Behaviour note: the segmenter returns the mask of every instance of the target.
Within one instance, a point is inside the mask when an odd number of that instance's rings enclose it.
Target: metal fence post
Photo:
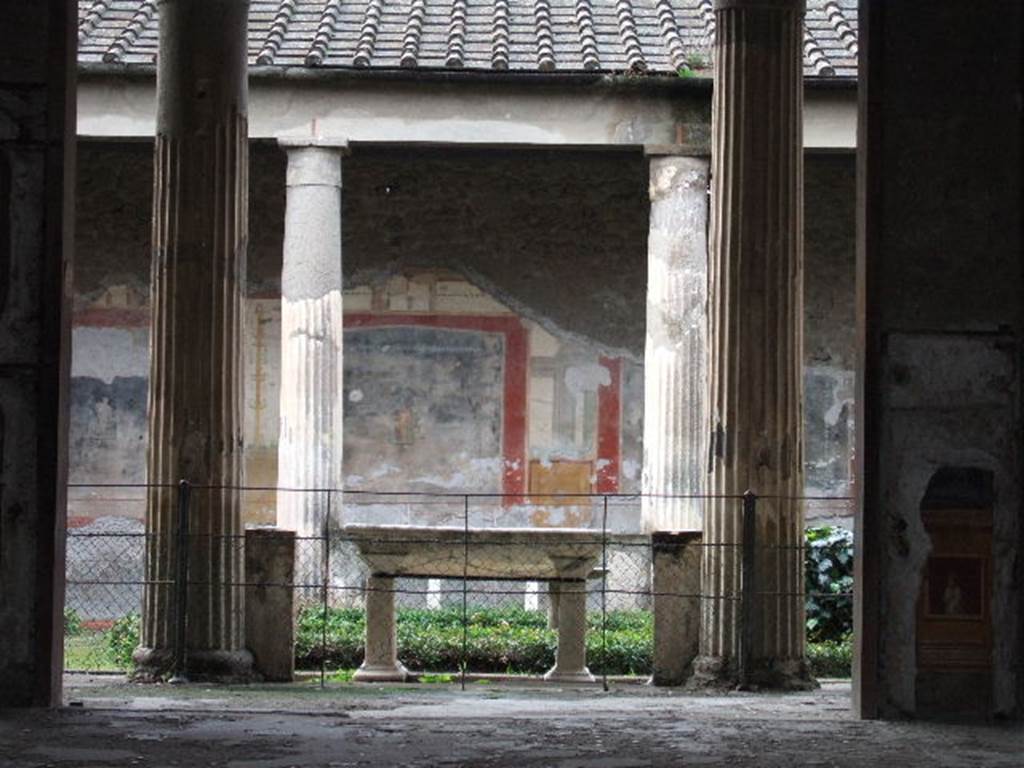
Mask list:
[[[753,668],[753,656],[759,624],[759,614],[756,590],[757,570],[757,528],[756,524],[757,496],[751,489],[743,493],[743,521],[741,557],[741,591],[740,674],[740,682],[742,686],[748,685]]]
[[[601,623],[602,642],[602,687],[605,692],[609,691],[607,668],[608,668],[607,635],[607,593],[608,587],[607,583],[608,565],[607,555],[608,537],[608,496],[604,494],[603,499],[602,528],[602,562],[601,597],[602,625]],[[586,590],[586,582],[584,582],[584,590]]]
[[[174,653],[172,675],[169,682],[173,684],[187,683],[186,669],[188,608],[188,583],[190,532],[190,509],[191,483],[186,480],[180,480],[178,486],[176,560],[174,582],[176,607],[175,620]]]
[[[465,495],[463,499],[464,529],[464,554],[462,588],[462,637],[461,660],[460,689],[465,692],[466,676],[468,661],[468,583],[469,547],[469,496]]]
[[[329,607],[330,567],[330,537],[332,492],[328,489],[326,510],[321,532],[321,570],[322,594],[321,662],[320,667],[320,685],[321,689],[325,688],[326,681],[327,651],[328,644],[327,637],[327,631]]]

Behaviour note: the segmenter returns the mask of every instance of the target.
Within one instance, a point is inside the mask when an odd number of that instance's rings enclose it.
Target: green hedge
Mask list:
[[[468,614],[465,657],[468,671],[537,674],[547,671],[554,663],[558,632],[548,629],[544,614],[517,608],[500,609],[473,609]],[[403,662],[412,669],[446,671],[460,669],[463,658],[462,609],[417,610],[403,609],[398,611],[397,629],[399,652]],[[324,621],[322,608],[304,609],[299,616],[296,649],[296,663],[299,668],[317,668],[326,649],[326,664],[333,668],[351,668],[359,665],[363,657],[365,615],[360,609],[328,609],[326,621],[327,643],[323,644]],[[650,671],[653,621],[649,612],[610,612],[607,624],[607,652],[603,654],[599,615],[589,617],[587,644],[589,666],[594,673],[624,674],[643,674]]]
[[[477,672],[541,674],[553,666],[558,632],[546,629],[546,616],[518,608],[473,610],[469,612],[466,651],[467,670]],[[603,648],[600,615],[592,614],[588,617],[587,650],[589,667],[594,674],[631,675],[649,674],[652,666],[653,620],[650,612],[617,611],[607,614],[606,644]],[[398,611],[398,640],[400,657],[407,666],[414,670],[451,671],[459,670],[464,655],[461,609],[424,610],[404,609]],[[326,620],[326,647],[322,641],[325,626],[322,608],[310,608],[299,613],[295,664],[301,669],[318,668],[326,649],[326,666],[337,669],[355,669],[362,661],[366,615],[359,609],[328,609]],[[824,677],[849,677],[851,654],[849,639],[808,644],[808,660],[814,675]]]
[[[810,669],[814,676],[820,678],[850,678],[852,673],[852,639],[848,637],[841,640],[834,640],[818,642],[809,642],[807,646],[807,658]]]
[[[520,608],[500,609],[473,609],[469,614],[467,638],[467,670],[478,672],[541,674],[553,665],[558,632],[548,630],[545,615]],[[459,670],[463,656],[462,614],[460,609],[423,610],[405,609],[398,611],[398,639],[401,658],[411,669],[441,672]],[[597,674],[649,675],[652,663],[653,621],[650,612],[616,611],[608,613],[606,628],[606,653],[602,653],[601,615],[588,615],[587,651],[589,668]],[[352,669],[362,664],[364,649],[365,615],[361,609],[328,609],[325,623],[322,608],[301,610],[297,627],[296,664],[299,669],[319,668],[323,653],[322,636],[326,627],[326,663],[331,669]],[[139,616],[132,614],[119,620],[90,647],[91,654],[72,666],[130,670],[132,653],[139,643]],[[847,639],[809,643],[807,654],[812,673],[820,677],[850,677],[852,643]]]

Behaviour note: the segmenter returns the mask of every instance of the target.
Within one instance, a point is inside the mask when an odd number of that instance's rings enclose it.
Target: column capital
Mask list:
[[[330,138],[303,137],[277,137],[277,144],[286,150],[306,148],[319,148],[325,150],[335,150],[344,156],[350,153],[348,138]]]
[[[714,0],[714,12],[729,10],[762,10],[795,11],[804,14],[806,7],[806,0]]]
[[[710,158],[705,156],[667,155],[650,156],[649,185],[649,198],[653,202],[663,199],[679,190],[687,188],[697,188],[701,194],[707,193],[710,177]]]
[[[286,187],[309,186],[327,186],[342,187],[341,159],[349,153],[347,143],[324,143],[313,140],[296,141],[279,139],[279,145],[287,151],[288,159],[286,182]]]
[[[710,147],[697,147],[687,144],[643,144],[644,155],[651,158],[666,157],[684,157],[703,158],[710,159]]]
[[[701,530],[682,530],[678,531],[655,531],[651,533],[652,545],[655,549],[667,549],[680,548],[692,543],[700,543],[702,539],[703,534]]]

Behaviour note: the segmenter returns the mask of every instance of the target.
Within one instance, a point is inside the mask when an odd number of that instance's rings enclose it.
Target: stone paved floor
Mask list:
[[[849,714],[849,685],[831,682],[813,694],[755,694],[693,695],[622,684],[605,694],[599,687],[569,688],[502,683],[470,683],[465,692],[450,684],[423,684],[413,687],[332,686],[323,691],[311,684],[280,687],[129,686],[109,678],[73,678],[68,681],[68,708],[55,712],[0,713],[0,766],[15,768],[34,766],[238,766],[265,768],[300,766],[493,766],[581,768],[629,768],[644,766],[775,766],[1024,767],[1024,730],[1019,725],[975,726],[855,721]]]

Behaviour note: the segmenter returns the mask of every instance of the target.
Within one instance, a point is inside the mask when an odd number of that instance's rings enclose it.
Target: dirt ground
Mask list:
[[[115,679],[72,676],[67,682],[68,707],[54,712],[0,712],[0,766],[15,768],[42,766],[251,766],[255,768],[390,766],[557,766],[561,768],[638,768],[642,766],[775,766],[1024,767],[1024,730],[1018,725],[950,725],[856,721],[849,713],[849,684],[827,683],[814,693],[697,695],[622,684],[605,693],[599,686],[559,688],[541,684],[469,683],[465,692],[453,684],[376,687],[337,683],[322,691],[317,685],[212,687],[127,685]]]

